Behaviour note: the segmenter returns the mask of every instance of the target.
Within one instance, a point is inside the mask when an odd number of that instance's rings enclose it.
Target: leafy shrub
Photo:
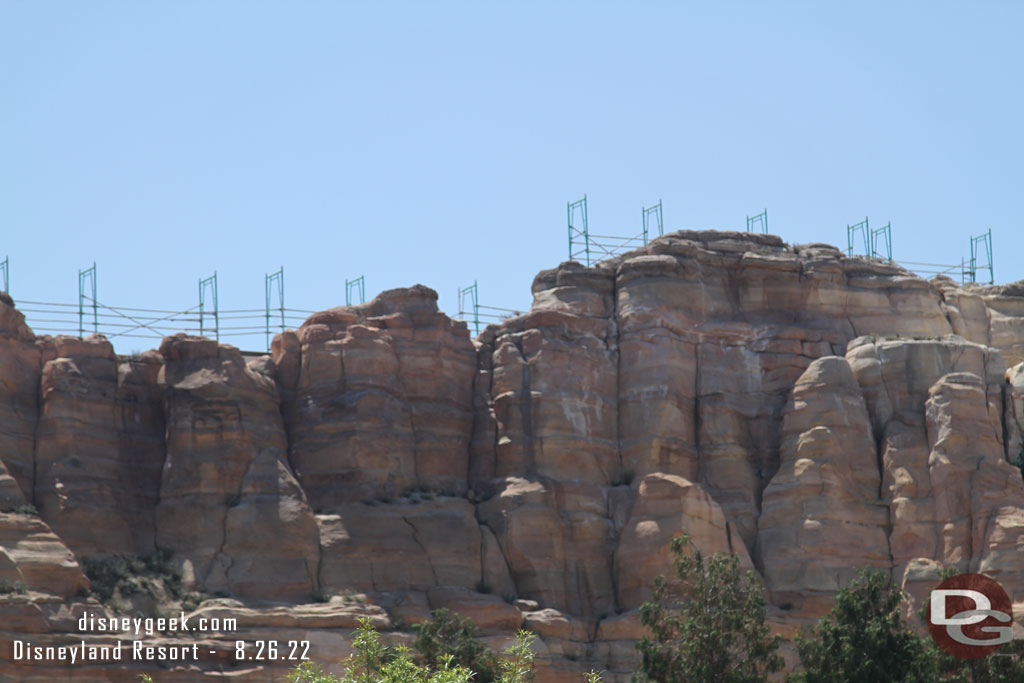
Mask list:
[[[163,551],[158,551],[150,555],[144,556],[119,555],[88,557],[83,560],[84,571],[90,580],[90,593],[104,603],[108,603],[117,595],[130,595],[144,590],[152,593],[153,580],[160,581],[174,599],[184,598],[181,576],[171,562],[170,554]]]
[[[678,582],[671,586],[663,577],[656,578],[653,599],[640,608],[641,621],[651,632],[653,637],[644,636],[636,646],[642,657],[642,670],[633,675],[633,682],[657,681],[661,683],[691,682],[698,683],[759,683],[768,679],[768,674],[780,671],[784,663],[778,652],[780,637],[768,635],[762,586],[752,571],[741,574],[736,555],[717,554],[706,560],[699,550],[688,554],[689,538],[684,535],[672,540],[671,545]]]
[[[326,673],[314,662],[305,662],[291,672],[286,680],[291,683],[470,683],[473,673],[467,669],[451,665],[450,657],[437,669],[415,664],[410,649],[401,646],[391,647],[381,643],[379,634],[372,628],[369,618],[361,618],[354,645],[354,652],[348,659],[341,677],[337,678]]]
[[[477,628],[471,620],[442,607],[433,611],[431,620],[414,626],[417,636],[414,647],[423,655],[427,665],[435,668],[441,664],[445,657],[450,657],[453,663],[469,669],[475,673],[474,680],[479,683],[492,683],[498,675],[497,655],[476,638]]]
[[[804,669],[789,678],[792,683],[826,683],[839,680],[854,683],[873,683],[881,681],[926,683],[937,679],[934,657],[930,656],[924,642],[903,619],[901,605],[904,596],[901,591],[888,587],[888,575],[878,570],[860,570],[856,579],[838,591],[834,607],[810,631],[797,637],[797,648]]]
[[[15,506],[8,506],[0,509],[0,512],[14,513],[19,514],[35,516],[39,517],[39,510],[32,504],[25,503]]]
[[[312,662],[304,662],[290,672],[286,680],[290,683],[478,683],[481,679],[477,678],[472,670],[455,662],[452,655],[441,655],[438,665],[416,664],[408,647],[384,645],[368,618],[361,618],[353,646],[354,652],[346,661],[344,670],[340,678],[327,673],[318,665]],[[533,653],[531,647],[534,635],[521,630],[517,635],[515,643],[498,662],[497,683],[529,683],[532,679]],[[588,683],[600,683],[600,676],[592,672],[586,676]]]
[[[804,669],[787,677],[788,683],[830,683],[834,681],[865,683],[884,680],[899,683],[942,681],[948,683],[1018,683],[1024,679],[1024,641],[1017,640],[1002,646],[997,654],[970,660],[957,658],[940,649],[930,637],[918,635],[902,617],[902,602],[905,596],[900,590],[890,587],[887,574],[876,570],[861,570],[853,581],[837,593],[835,604],[813,629],[798,636],[797,647]],[[929,603],[928,599],[920,605],[918,616],[925,624]],[[947,568],[939,571],[939,580],[958,574],[955,570]]]

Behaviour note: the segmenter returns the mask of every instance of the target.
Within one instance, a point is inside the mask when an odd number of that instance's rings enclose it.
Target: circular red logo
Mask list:
[[[991,655],[1003,644],[1012,640],[1012,603],[1006,592],[995,580],[980,574],[964,573],[947,579],[932,591],[927,609],[927,619],[931,636],[938,646],[951,655],[965,659],[975,659]]]

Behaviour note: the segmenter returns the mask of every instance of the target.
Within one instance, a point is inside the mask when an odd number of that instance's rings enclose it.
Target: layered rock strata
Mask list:
[[[0,599],[0,676],[43,680],[55,670],[10,662],[9,645],[20,633],[33,631],[37,640],[76,637],[73,615],[103,607],[79,594],[87,585],[79,559],[167,552],[189,589],[227,596],[205,601],[199,612],[244,615],[242,632],[208,635],[215,656],[168,674],[167,680],[192,680],[228,667],[239,680],[262,680],[281,671],[270,664],[231,662],[236,638],[309,638],[314,658],[336,665],[347,654],[356,616],[367,615],[382,627],[414,623],[445,606],[473,617],[496,648],[521,624],[539,632],[538,681],[576,680],[584,669],[606,670],[606,680],[625,680],[636,661],[637,607],[649,598],[654,576],[670,573],[669,539],[685,532],[703,552],[732,552],[765,580],[773,622],[784,633],[821,614],[857,567],[880,568],[916,596],[924,595],[942,567],[985,572],[1001,582],[1024,612],[1024,482],[1016,465],[1024,445],[1024,289],[923,281],[893,264],[844,256],[830,245],[787,246],[774,236],[682,231],[590,268],[570,262],[536,276],[530,312],[490,327],[477,339],[437,309],[437,294],[423,286],[385,292],[368,304],[327,310],[275,338],[272,355],[256,358],[206,339],[177,335],[137,358],[117,358],[107,340],[35,337],[8,298],[0,301],[0,507],[0,577],[27,586]],[[72,679],[121,680],[124,667],[85,667],[61,672]]]
[[[338,308],[311,316],[297,332],[288,331],[274,339],[274,360],[283,401],[282,408],[289,436],[291,462],[314,507],[324,509],[379,496],[392,497],[420,486],[461,495],[467,491],[468,447],[473,419],[472,386],[476,356],[464,324],[456,323],[436,309],[437,293],[419,285],[409,290],[387,291],[368,304],[350,308]]]
[[[204,339],[178,335],[164,339],[160,351],[165,361],[160,381],[166,392],[166,455],[160,485],[160,501],[155,510],[157,547],[172,552],[181,563],[186,584],[248,597],[298,600],[308,598],[317,590],[320,558],[318,528],[310,506],[288,463],[286,438],[274,380],[247,366],[238,350]]]
[[[61,335],[45,347],[40,387],[41,406],[35,441],[34,500],[43,517],[79,556],[101,553],[151,554],[154,550],[154,512],[159,500],[160,473],[164,463],[164,418],[161,392],[156,383],[163,359],[153,351],[120,363],[110,343],[97,335],[84,340]]]

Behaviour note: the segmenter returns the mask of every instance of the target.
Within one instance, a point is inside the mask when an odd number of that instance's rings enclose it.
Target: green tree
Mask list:
[[[914,632],[903,618],[901,607],[904,595],[899,589],[890,588],[887,574],[876,570],[860,570],[852,582],[838,591],[835,604],[810,632],[797,637],[797,648],[804,669],[788,678],[794,683],[877,683],[882,680],[897,683],[927,683],[939,680],[938,661],[923,639]]]
[[[926,643],[927,655],[933,659],[939,673],[936,679],[949,683],[1021,683],[1024,679],[1024,641],[1016,640],[1002,646],[997,653],[982,658],[966,660],[954,657],[941,649],[929,638]]]
[[[644,604],[640,609],[641,621],[651,632],[652,637],[644,636],[636,645],[642,656],[642,670],[633,675],[634,683],[653,681],[660,683],[759,683],[767,680],[768,674],[782,670],[783,661],[778,652],[780,637],[770,635],[765,620],[765,606],[761,582],[753,572],[741,573],[736,555],[716,554],[706,560],[699,551],[688,552],[689,538],[684,535],[670,542],[678,581],[670,583],[662,577],[656,578],[653,600]]]
[[[403,646],[390,646],[381,642],[380,635],[372,626],[369,618],[361,618],[353,646],[354,652],[347,660],[341,676],[337,677],[327,673],[314,662],[305,662],[291,671],[286,679],[290,683],[475,683],[474,672],[454,662],[452,655],[442,655],[437,666],[421,665],[416,663],[410,650]],[[499,675],[496,679],[497,683],[529,683],[532,679],[533,654],[531,644],[535,636],[525,631],[521,631],[517,634],[515,643],[498,662]]]
[[[534,655],[532,648],[532,644],[536,638],[534,634],[521,629],[517,634],[515,642],[512,646],[505,650],[504,655],[499,661],[499,667],[500,673],[497,679],[497,683],[529,683],[533,682],[532,666]]]
[[[314,662],[305,662],[292,671],[287,678],[289,683],[470,683],[473,674],[470,670],[452,663],[450,657],[445,657],[438,667],[420,666],[414,661],[411,650],[403,646],[389,646],[381,642],[380,635],[372,626],[370,618],[360,618],[356,637],[353,643],[354,652],[346,661],[345,668],[340,678],[327,674]]]
[[[438,666],[445,655],[451,655],[453,663],[471,670],[475,673],[474,683],[493,683],[496,679],[499,671],[497,655],[476,638],[477,628],[471,620],[449,610],[442,608],[432,612],[432,619],[414,626],[417,636],[414,647],[424,656],[425,663],[432,668]]]

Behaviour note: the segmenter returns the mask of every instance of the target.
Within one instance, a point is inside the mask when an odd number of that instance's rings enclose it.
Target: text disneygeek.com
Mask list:
[[[122,661],[126,660],[159,662],[198,661],[204,652],[222,656],[226,652],[237,661],[247,660],[266,661],[284,660],[299,661],[308,659],[309,641],[235,641],[223,644],[221,649],[209,649],[210,643],[206,641],[201,648],[198,642],[186,644],[141,640],[143,636],[213,633],[221,635],[237,630],[237,618],[193,617],[181,612],[179,617],[153,618],[115,617],[84,615],[78,621],[78,632],[99,635],[125,634],[126,640],[91,642],[84,640],[73,643],[58,645],[50,644],[40,645],[27,640],[13,640],[13,660],[73,664],[84,662]]]

